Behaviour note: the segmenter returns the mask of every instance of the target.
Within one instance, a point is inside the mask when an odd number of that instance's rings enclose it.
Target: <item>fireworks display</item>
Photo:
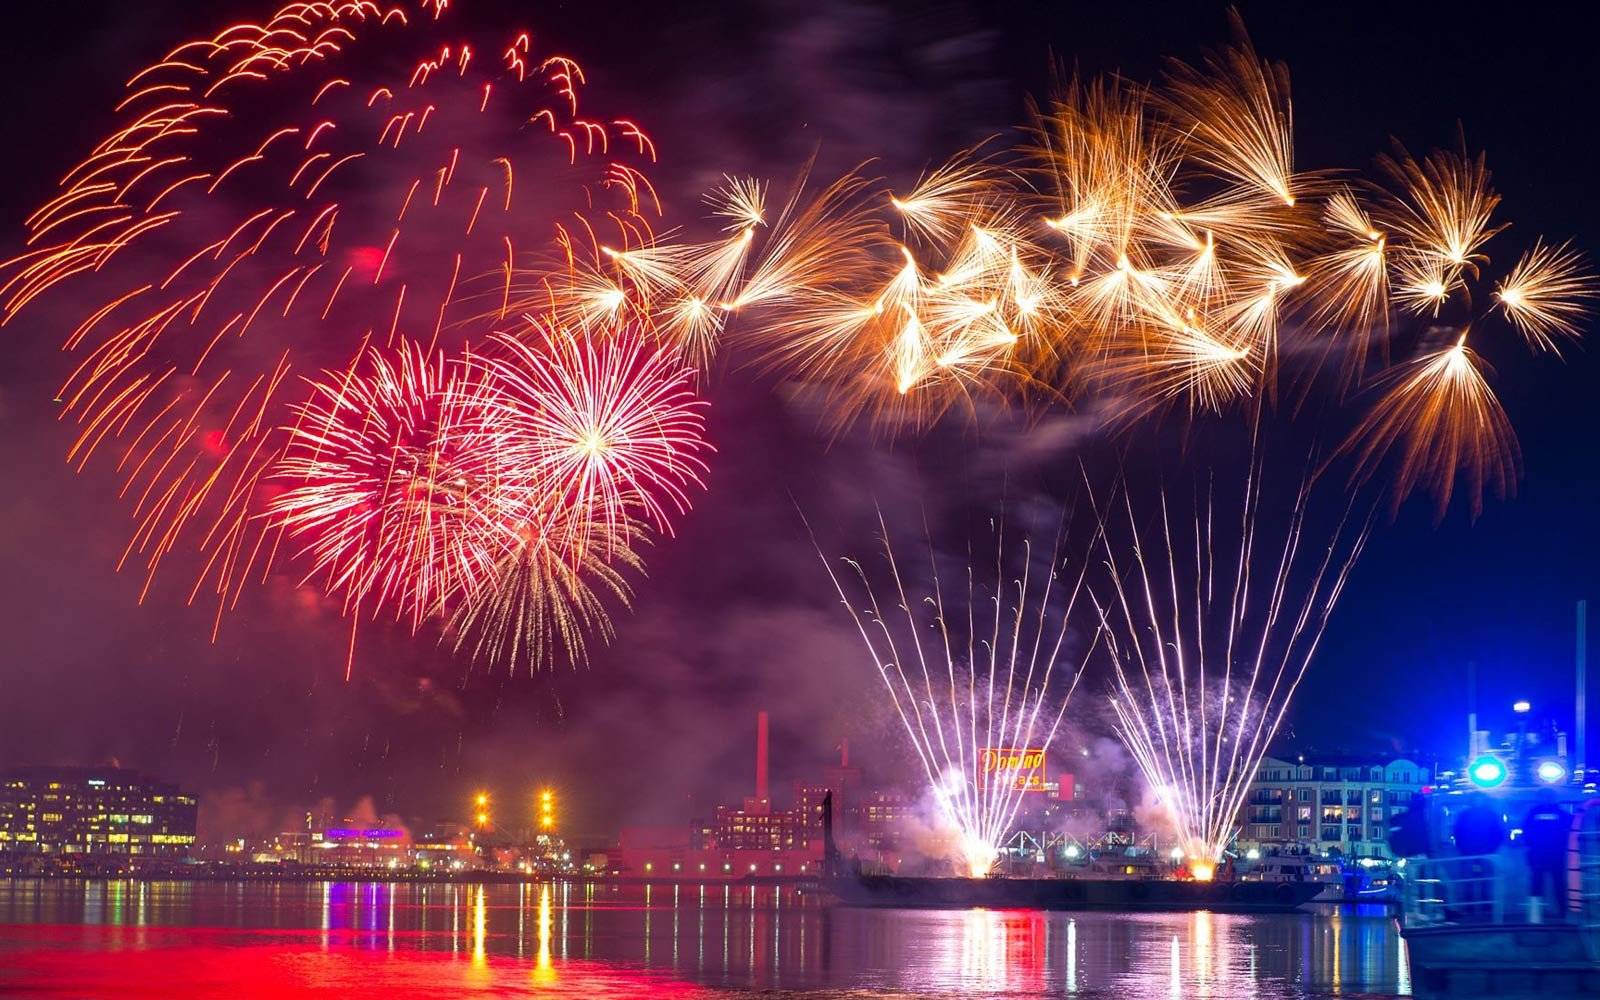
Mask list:
[[[1468,338],[1497,314],[1534,349],[1549,352],[1576,335],[1595,289],[1585,263],[1568,248],[1537,243],[1498,284],[1489,313],[1470,314],[1499,200],[1481,156],[1438,151],[1418,161],[1402,151],[1379,160],[1388,188],[1295,171],[1287,73],[1256,55],[1240,31],[1239,42],[1196,67],[1177,65],[1162,86],[1144,88],[1124,80],[1072,81],[1036,117],[1032,147],[1019,156],[963,154],[899,194],[853,173],[809,200],[797,197],[774,224],[768,249],[752,253],[750,292],[729,305],[762,316],[748,332],[762,358],[829,391],[829,418],[844,424],[862,415],[893,432],[987,398],[1025,404],[1104,400],[1125,424],[1174,409],[1193,420],[1237,406],[1254,440],[1285,385],[1303,397],[1320,378],[1364,410],[1333,457],[1351,457],[1358,483],[1389,469],[1394,504],[1420,488],[1433,492],[1440,512],[1460,492],[1476,514],[1486,489],[1504,493],[1518,474],[1515,437]],[[1223,488],[1243,483],[1238,510],[1215,508],[1211,491],[1191,506],[1165,494],[1151,510],[1128,497],[1122,517],[1101,513],[1105,579],[1093,586],[1095,623],[1111,661],[1117,731],[1172,819],[1194,876],[1208,879],[1233,836],[1244,795],[1283,719],[1370,526],[1366,517],[1312,518],[1311,487],[1332,459],[1302,481],[1282,537],[1262,518],[1262,470],[1255,462]],[[934,620],[951,674],[944,708],[930,685],[916,615],[907,610],[911,644],[895,648],[874,602],[854,614],[935,791],[971,788],[971,764],[943,741],[960,691],[953,672],[977,669],[950,646],[935,582]],[[1009,828],[984,825],[996,810],[955,800],[948,807],[975,875]],[[1002,683],[1003,701],[977,696],[976,719],[1009,709],[1013,690]]]
[[[1046,561],[1037,560],[1028,541],[1009,549],[1002,528],[997,530],[993,565],[967,565],[965,586],[947,589],[942,583],[932,548],[927,590],[908,589],[886,525],[880,517],[886,577],[878,582],[856,559],[845,560],[851,572],[844,579],[824,556],[824,565],[860,633],[921,764],[946,826],[953,832],[964,872],[977,878],[991,871],[1028,788],[991,764],[996,754],[1048,752],[1094,643],[1075,649],[1069,635],[1069,620],[1083,587],[1085,566],[1069,566],[1055,550]]]
[[[632,298],[673,319],[660,328],[701,357],[730,335],[762,364],[825,395],[824,421],[839,429],[861,418],[892,434],[925,427],[953,409],[971,412],[985,400],[1037,408],[1095,401],[1125,422],[1180,405],[1194,415],[1275,399],[1286,381],[1302,393],[1326,374],[1362,413],[1345,449],[1362,454],[1365,474],[1393,458],[1396,503],[1417,488],[1433,492],[1441,512],[1458,489],[1476,512],[1485,488],[1503,489],[1515,479],[1515,442],[1468,337],[1509,325],[1535,350],[1551,352],[1575,336],[1596,289],[1586,263],[1570,247],[1537,243],[1493,288],[1481,287],[1498,204],[1483,157],[1438,150],[1419,161],[1403,151],[1379,158],[1381,181],[1333,180],[1327,172],[1296,172],[1287,73],[1258,56],[1239,28],[1238,41],[1196,68],[1178,64],[1161,85],[1071,80],[1037,113],[1025,148],[965,152],[900,191],[856,171],[813,193],[803,178],[774,215],[763,183],[734,180],[711,196],[717,216],[732,221],[725,240],[613,254],[589,299],[611,310]],[[1493,302],[1487,312],[1472,313],[1473,300]]]
[[[490,340],[490,356],[429,357],[419,348],[403,348],[394,360],[373,348],[364,364],[313,383],[313,400],[301,407],[273,476],[292,484],[268,504],[268,523],[302,544],[312,580],[345,598],[346,612],[391,608],[415,629],[426,619],[456,615],[459,647],[475,631],[474,652],[495,661],[541,663],[555,639],[574,660],[583,659],[583,631],[611,634],[596,587],[626,602],[630,592],[621,571],[641,566],[632,546],[648,531],[640,517],[669,532],[669,515],[657,493],[686,509],[687,486],[699,484],[704,427],[701,402],[691,389],[693,373],[669,353],[623,334],[596,345],[581,336],[543,327]]]
[[[62,416],[80,427],[68,457],[79,466],[110,450],[137,525],[122,560],[143,562],[147,591],[163,558],[184,547],[201,554],[191,601],[210,590],[219,616],[286,550],[306,559],[305,578],[340,596],[346,614],[391,612],[412,626],[443,615],[522,565],[521,585],[491,587],[503,603],[539,578],[551,587],[529,622],[551,622],[572,651],[575,624],[601,625],[603,606],[572,574],[595,573],[600,591],[623,594],[617,570],[638,565],[630,545],[686,507],[698,474],[703,429],[692,373],[642,331],[607,317],[550,335],[556,304],[512,299],[529,279],[570,287],[580,244],[647,245],[659,206],[641,168],[655,159],[654,143],[632,120],[579,111],[585,71],[565,55],[537,53],[529,33],[482,34],[454,24],[443,0],[391,5],[351,0],[285,6],[261,24],[240,24],[180,46],[129,80],[113,132],[61,180],[61,192],[28,218],[27,250],[5,265],[0,301],[6,321],[71,293],[78,310],[65,346],[79,361],[59,392]],[[591,521],[606,544],[588,551]],[[527,651],[523,641],[481,648]]]
[[[966,566],[964,586],[946,587],[931,537],[925,587],[882,530],[884,574],[823,562],[879,673],[968,874],[991,872],[1028,788],[989,772],[995,754],[1048,752],[1087,663],[1105,651],[1117,732],[1173,822],[1196,877],[1208,877],[1230,843],[1247,788],[1282,723],[1370,529],[1368,493],[1432,494],[1438,512],[1515,486],[1520,451],[1481,350],[1494,337],[1551,356],[1579,341],[1597,291],[1588,263],[1568,244],[1536,239],[1508,269],[1490,259],[1505,224],[1485,159],[1467,148],[1378,156],[1373,176],[1297,165],[1288,71],[1257,54],[1239,24],[1232,44],[1152,81],[1065,78],[1019,132],[935,162],[907,185],[872,176],[868,164],[824,180],[808,165],[787,185],[721,171],[700,230],[657,236],[666,213],[649,175],[657,147],[631,116],[589,111],[582,67],[521,31],[480,30],[442,0],[288,3],[270,17],[182,44],[128,79],[111,128],[26,221],[24,249],[0,267],[0,324],[28,315],[58,321],[69,358],[55,398],[74,466],[109,465],[134,527],[117,564],[141,567],[144,597],[170,555],[197,569],[187,599],[215,605],[214,634],[247,585],[281,570],[331,600],[351,627],[379,618],[437,636],[471,659],[518,668],[581,661],[615,633],[607,609],[631,605],[647,546],[671,535],[710,477],[703,374],[724,356],[805,390],[834,434],[859,425],[890,438],[994,410],[1086,412],[1114,431],[1243,417],[1252,457],[1187,494],[1164,484],[1154,499],[1119,488],[1097,511],[1082,561],[1063,559],[1065,527],[1047,558],[996,528],[995,558]],[[1312,394],[1335,433],[1286,505],[1272,501],[1259,446],[1265,425],[1297,417]],[[1342,511],[1326,517],[1316,507],[1341,488]],[[1330,487],[1336,459],[1355,471]]]

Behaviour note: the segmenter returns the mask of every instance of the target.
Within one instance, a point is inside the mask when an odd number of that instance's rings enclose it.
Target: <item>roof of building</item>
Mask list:
[[[1269,762],[1293,766],[1332,767],[1362,767],[1385,766],[1399,762],[1409,763],[1418,766],[1426,766],[1428,762],[1419,756],[1391,753],[1353,754],[1345,753],[1309,753],[1278,756],[1273,754],[1263,758],[1263,765]]]
[[[91,780],[110,781],[129,784],[149,784],[176,787],[174,783],[132,769],[115,766],[44,765],[37,764],[0,768],[0,779],[51,780],[76,783],[83,783]]]

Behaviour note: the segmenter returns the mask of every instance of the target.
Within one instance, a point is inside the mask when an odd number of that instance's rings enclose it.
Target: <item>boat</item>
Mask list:
[[[845,866],[833,837],[831,792],[822,801],[824,844],[823,875],[818,887],[841,905],[863,907],[929,908],[1022,908],[1056,910],[1112,910],[1122,912],[1168,911],[1279,912],[1296,910],[1324,888],[1319,882],[1248,882],[1229,877],[1206,880],[1138,874],[1131,866],[1122,877],[1081,877],[1068,874],[1052,877],[1012,877],[1000,874],[977,877],[900,875],[865,871]]]
[[[1285,884],[1311,883],[1319,887],[1311,902],[1346,902],[1346,881],[1338,861],[1315,856],[1291,854],[1267,854],[1259,858],[1248,859],[1236,865],[1236,878],[1248,883]]]
[[[862,907],[936,908],[1025,908],[1055,910],[1110,910],[1126,912],[1210,910],[1216,912],[1284,912],[1296,910],[1320,892],[1322,885],[1314,882],[1249,882],[1227,879],[1203,881],[1173,878],[1085,878],[939,877],[857,873],[842,873],[823,878],[822,888],[842,905]]]
[[[1313,855],[1268,853],[1258,857],[1241,860],[1236,866],[1237,878],[1249,882],[1316,882],[1323,888],[1311,901],[1318,903],[1399,904],[1401,881],[1391,863],[1377,859],[1350,860]]]

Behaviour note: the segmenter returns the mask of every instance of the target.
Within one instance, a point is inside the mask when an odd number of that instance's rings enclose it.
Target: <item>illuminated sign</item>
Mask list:
[[[1043,792],[1047,776],[1044,750],[1040,748],[983,748],[980,752],[979,787],[988,788],[992,781],[1000,781],[1010,785],[1015,791],[1032,792]]]
[[[383,828],[335,828],[324,831],[323,836],[328,839],[342,840],[349,839],[374,840],[384,840],[401,839],[402,831],[397,829]]]

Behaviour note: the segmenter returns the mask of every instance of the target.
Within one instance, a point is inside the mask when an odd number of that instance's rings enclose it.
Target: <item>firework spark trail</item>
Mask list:
[[[1496,289],[1495,295],[1502,312],[1532,346],[1559,355],[1557,337],[1575,340],[1582,336],[1578,324],[1589,316],[1591,302],[1598,293],[1581,256],[1565,244],[1554,247],[1537,241]]]
[[[1114,669],[1113,709],[1120,737],[1170,814],[1196,877],[1208,878],[1232,837],[1250,782],[1279,728],[1369,532],[1372,518],[1358,515],[1350,498],[1327,535],[1312,506],[1312,477],[1301,479],[1281,539],[1260,524],[1265,484],[1261,461],[1253,456],[1235,514],[1218,505],[1213,484],[1194,496],[1193,510],[1174,514],[1175,494],[1163,489],[1157,514],[1140,514],[1125,493],[1120,512],[1101,509],[1105,578],[1091,581],[1088,589]]]
[[[818,546],[817,553],[870,654],[944,816],[957,835],[957,847],[965,872],[978,877],[990,871],[1026,793],[1020,783],[985,773],[985,750],[1038,749],[1047,753],[1094,645],[1092,640],[1074,666],[1066,652],[1070,618],[1083,584],[1086,565],[1073,571],[1060,556],[1059,542],[1048,563],[1037,567],[1030,542],[1008,550],[1003,527],[997,528],[993,589],[978,584],[978,566],[968,563],[966,595],[956,595],[954,606],[940,579],[930,541],[928,585],[920,597],[909,591],[881,512],[879,521],[888,581],[884,597],[901,613],[885,615],[878,588],[860,561],[844,558],[859,586],[842,579]],[[1021,556],[1021,574],[1008,574],[1005,560]],[[1057,667],[1073,670],[1069,682],[1056,682]],[[939,635],[936,643],[922,638],[931,629]]]
[[[136,526],[123,560],[142,559],[148,588],[165,556],[193,544],[203,566],[190,600],[209,586],[216,594],[218,620],[249,578],[265,574],[279,540],[257,534],[267,480],[283,449],[297,374],[345,365],[369,343],[441,345],[487,332],[452,310],[466,288],[486,285],[504,317],[517,256],[577,226],[626,244],[647,241],[658,205],[638,165],[654,160],[654,145],[632,120],[579,113],[584,71],[565,55],[535,53],[528,33],[458,36],[442,2],[287,4],[260,24],[241,23],[181,46],[130,79],[112,133],[62,179],[60,193],[28,218],[28,248],[0,268],[0,312],[6,322],[68,288],[84,303],[65,345],[79,360],[59,393],[62,417],[80,426],[70,459],[79,466],[112,444]]]
[[[1520,465],[1520,452],[1509,420],[1486,380],[1480,363],[1467,345],[1465,333],[1453,343],[1415,359],[1393,373],[1390,386],[1379,405],[1370,412],[1352,434],[1345,447],[1355,456],[1360,477],[1371,477],[1386,454],[1396,453],[1394,504],[1422,483],[1432,483],[1437,494],[1437,510],[1441,515],[1450,499],[1459,474],[1466,477],[1467,502],[1474,517],[1480,511],[1485,488],[1503,497],[1515,482]]]
[[[589,641],[610,642],[615,633],[605,604],[609,600],[630,608],[633,594],[626,572],[643,573],[643,562],[635,550],[648,536],[646,526],[630,524],[615,538],[606,526],[577,522],[587,511],[554,504],[520,527],[513,547],[496,568],[494,579],[470,589],[450,618],[449,631],[455,635],[455,648],[492,664],[526,665],[533,671],[559,653],[576,666],[587,662]]]

